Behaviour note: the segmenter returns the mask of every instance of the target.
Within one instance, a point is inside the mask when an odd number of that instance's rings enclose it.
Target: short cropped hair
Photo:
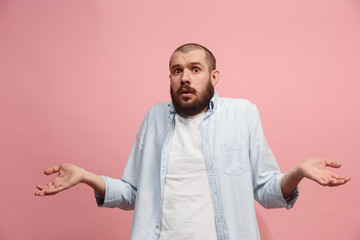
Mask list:
[[[174,53],[179,51],[185,53],[187,53],[193,50],[197,50],[199,49],[204,51],[206,55],[206,60],[208,64],[210,72],[216,69],[216,60],[213,54],[210,50],[203,46],[199,44],[195,43],[189,43],[182,45],[175,50]]]

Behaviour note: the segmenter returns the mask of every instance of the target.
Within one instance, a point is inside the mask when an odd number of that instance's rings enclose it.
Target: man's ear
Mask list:
[[[212,71],[210,75],[210,79],[213,87],[215,87],[220,79],[220,74],[219,70],[216,69]]]

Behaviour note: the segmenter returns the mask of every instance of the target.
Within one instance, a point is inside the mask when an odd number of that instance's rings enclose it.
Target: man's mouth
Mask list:
[[[188,85],[181,85],[177,91],[176,90],[175,96],[180,99],[180,98],[185,101],[192,99],[192,96],[198,92],[193,88]]]
[[[180,96],[186,98],[190,97],[191,95],[195,93],[196,92],[192,89],[188,88],[182,88],[180,91]]]
[[[181,96],[182,97],[185,99],[189,98],[193,93],[182,93]]]
[[[182,89],[181,94],[189,94],[194,92],[190,90],[189,90],[183,90]]]
[[[192,88],[188,86],[187,86],[180,88],[178,92],[180,92],[180,94],[194,94],[196,92],[195,89]]]

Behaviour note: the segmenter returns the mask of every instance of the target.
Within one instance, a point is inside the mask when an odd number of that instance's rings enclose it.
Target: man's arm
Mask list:
[[[311,158],[304,161],[299,164],[289,172],[282,177],[281,182],[281,188],[284,198],[289,197],[294,190],[295,190],[297,186],[304,177],[312,180],[324,186],[338,186],[344,184],[350,180],[350,178],[339,175],[330,171],[328,167],[336,168],[340,168],[342,164],[323,158]]]
[[[35,194],[37,196],[44,196],[53,195],[61,191],[65,190],[74,186],[80,183],[84,183],[90,186],[96,191],[102,195],[106,195],[105,194],[106,185],[104,179],[100,176],[85,170],[76,166],[72,164],[63,164],[47,169],[43,172],[47,175],[50,175],[55,173],[59,174],[46,185],[39,185],[35,186],[39,189]]]

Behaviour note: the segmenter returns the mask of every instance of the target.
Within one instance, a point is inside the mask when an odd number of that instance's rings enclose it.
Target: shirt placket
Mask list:
[[[211,196],[214,209],[215,221],[216,226],[217,230],[217,236],[219,240],[225,240],[229,239],[226,229],[223,213],[219,191],[219,187],[216,178],[216,173],[214,167],[214,159],[212,151],[212,144],[211,137],[209,133],[209,125],[211,117],[213,113],[212,107],[207,113],[201,125],[202,142],[205,161],[208,177]]]

